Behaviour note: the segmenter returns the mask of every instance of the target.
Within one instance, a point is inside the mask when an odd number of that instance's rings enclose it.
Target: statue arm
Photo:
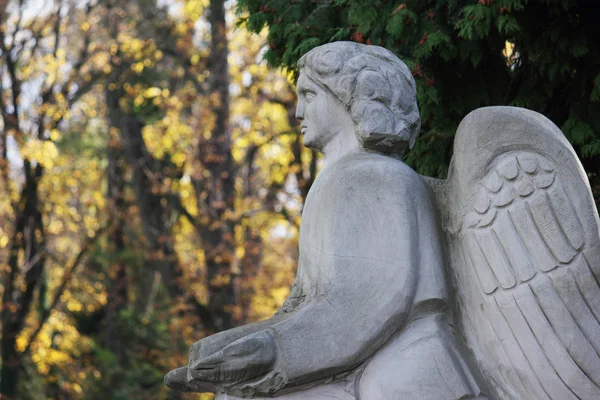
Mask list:
[[[202,360],[209,356],[218,352],[229,345],[245,337],[264,331],[274,324],[280,322],[287,317],[290,310],[302,300],[298,284],[294,283],[290,295],[284,304],[277,312],[274,316],[265,320],[237,327],[208,336],[194,343],[190,349],[190,360]],[[212,383],[208,380],[194,380],[190,374],[187,366],[175,369],[165,376],[165,384],[172,389],[183,391],[202,392],[210,392],[214,393],[217,389],[214,382]]]
[[[359,364],[381,347],[404,321],[409,311],[411,286],[416,280],[413,272],[406,270],[401,272],[395,271],[397,275],[393,276],[390,265],[382,261],[356,259],[341,267],[346,270],[346,276],[341,279],[337,277],[329,286],[327,292],[319,296],[285,320],[271,326],[279,343],[282,360],[280,367],[289,384],[301,384],[319,377],[325,377],[337,372],[343,372]]]
[[[424,202],[418,190],[425,185],[410,181],[410,176],[376,182],[372,173],[361,180],[357,175],[364,171],[364,166],[356,173],[346,171],[345,178],[329,180],[315,196],[319,207],[307,211],[303,217],[303,231],[300,248],[300,268],[291,305],[256,329],[249,330],[237,340],[233,337],[215,341],[221,344],[214,348],[203,343],[213,337],[204,339],[193,346],[190,355],[189,380],[216,382],[226,393],[245,396],[268,395],[298,386],[317,382],[353,369],[379,349],[405,322],[412,306],[418,281],[419,264],[424,258],[419,239],[420,219]]]
[[[287,299],[280,309],[270,318],[257,322],[244,325],[214,334],[199,341],[194,344],[191,351],[199,351],[201,346],[205,355],[211,354],[228,344],[248,335],[264,330],[286,318],[289,312],[296,308],[303,298],[299,285],[295,282]]]
[[[279,358],[275,367],[286,382],[286,386],[294,386],[349,370],[358,365],[380,348],[405,321],[413,300],[418,278],[418,265],[420,257],[417,236],[417,210],[410,204],[413,197],[404,196],[404,202],[385,193],[377,193],[377,189],[370,191],[352,192],[338,198],[333,208],[331,224],[321,224],[320,236],[330,238],[328,249],[319,248],[305,242],[301,243],[301,251],[310,254],[308,258],[319,261],[318,267],[322,272],[322,288],[316,290],[318,294],[284,320],[270,326],[279,348]]]
[[[190,349],[190,359],[205,359],[206,357],[219,351],[228,345],[253,334],[258,333],[267,329],[272,325],[283,320],[288,314],[278,313],[272,317],[262,321],[241,326],[214,334],[206,337],[194,343]],[[165,376],[165,384],[172,389],[183,391],[202,392],[210,392],[214,393],[216,389],[215,385],[209,380],[194,381],[189,373],[188,366],[175,369]]]

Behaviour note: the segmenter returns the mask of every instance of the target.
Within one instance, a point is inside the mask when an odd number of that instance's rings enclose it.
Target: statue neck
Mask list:
[[[322,152],[324,159],[323,169],[327,167],[348,154],[360,151],[362,147],[357,135],[353,133],[349,135],[338,134],[323,147]]]

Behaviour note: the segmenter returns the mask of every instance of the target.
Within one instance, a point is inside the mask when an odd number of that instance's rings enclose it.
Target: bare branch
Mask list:
[[[57,19],[54,28],[54,37],[53,56],[56,57],[58,49],[59,49],[60,41],[60,26],[62,21],[61,10],[61,9],[63,5],[63,0],[60,0],[58,4],[57,11]]]
[[[43,37],[43,29],[39,29],[34,33],[33,29],[31,29],[31,31],[33,35],[31,39],[28,40],[33,40],[33,44],[30,50],[30,57],[33,58]],[[54,16],[51,17],[54,18]]]
[[[17,46],[17,50],[15,54],[15,60],[18,60],[21,53],[27,40],[25,39],[16,46],[14,41],[16,38],[17,33],[21,31],[24,11],[24,0],[18,0],[18,17],[17,21],[13,35],[13,42],[11,48],[13,51]]]
[[[201,238],[205,228],[194,216],[192,216],[182,203],[180,197],[176,194],[170,194],[168,199],[172,206],[182,215],[186,218],[195,229]]]
[[[64,274],[62,281],[56,292],[54,297],[48,308],[45,309],[42,313],[39,324],[35,331],[30,335],[27,346],[21,354],[21,356],[27,356],[31,349],[33,343],[43,328],[51,313],[56,307],[63,293],[76,270],[84,258],[89,252],[101,234],[109,227],[105,226],[96,231],[93,237],[88,237],[84,242],[80,251],[71,265]]]
[[[8,174],[7,143],[8,132],[11,130],[16,128],[14,117],[8,112],[5,105],[3,96],[4,90],[1,77],[0,80],[0,114],[2,117],[4,127],[0,133],[0,172],[7,188],[8,188],[9,184]],[[0,78],[2,75],[2,69],[0,69]]]
[[[17,77],[16,70],[17,58],[10,55],[15,43],[15,35],[18,29],[13,32],[13,36],[11,42],[12,44],[10,48],[6,45],[6,24],[4,27],[0,28],[0,46],[1,56],[4,60],[11,83],[12,104],[13,112],[9,114],[14,118],[11,122],[16,129],[20,131],[19,124],[19,108],[18,101],[21,91],[21,82]],[[8,0],[0,0],[0,20],[3,24],[7,19],[6,9],[8,4]],[[6,105],[3,104],[3,110],[6,111]],[[22,6],[22,1],[20,1],[18,5]],[[20,26],[20,19],[16,27]],[[2,117],[6,120],[4,113]]]
[[[84,41],[77,60],[71,70],[71,74],[68,80],[62,86],[61,93],[67,100],[67,107],[70,108],[85,94],[92,88],[103,75],[100,73],[95,73],[86,81],[80,75],[81,69],[91,56],[88,49],[91,36],[89,30],[84,33]],[[41,140],[44,131],[43,120],[44,116],[40,115],[38,125],[38,136]],[[42,95],[42,103],[48,102],[52,93],[52,85]],[[62,114],[60,118],[53,120],[50,130],[54,128],[65,118]],[[94,5],[88,3],[85,13],[87,18],[89,17]],[[75,84],[78,89],[69,97],[69,93]]]
[[[162,52],[166,55],[170,56],[177,60],[183,67],[184,73],[184,77],[189,81],[193,83],[199,95],[205,95],[207,92],[206,88],[198,79],[192,72],[192,65],[190,61],[183,55],[179,53],[173,49],[165,45],[159,47]]]
[[[54,35],[54,43],[52,53],[53,57],[56,58],[58,51],[60,43],[60,26],[62,21],[61,10],[63,2],[62,0],[58,3],[58,7],[56,12],[57,18],[53,29]],[[47,103],[50,99],[52,94],[53,84],[51,83],[46,89],[42,91],[41,97],[42,99],[42,104]],[[38,123],[38,139],[43,139],[44,127],[44,116],[43,114],[39,116]],[[56,69],[56,75],[58,76],[59,67],[57,64]]]
[[[18,3],[18,19],[16,24],[15,33],[15,34],[20,31],[24,12],[24,0],[19,0]]]
[[[16,65],[14,61],[10,55],[10,50],[6,47],[5,42],[5,38],[1,28],[0,31],[0,48],[7,70],[11,83],[12,105],[13,111],[9,115],[13,117],[13,122],[16,129],[20,131],[19,124],[19,111],[18,98],[20,97],[21,87],[21,82],[17,79],[16,74]],[[2,17],[1,12],[0,14],[0,20]]]
[[[87,62],[89,54],[88,48],[90,43],[91,34],[89,28],[84,35],[84,42],[82,47],[77,61],[73,67],[73,71],[76,71],[78,73],[82,66]],[[86,19],[89,19],[91,12],[95,6],[90,3],[87,4],[85,14]]]

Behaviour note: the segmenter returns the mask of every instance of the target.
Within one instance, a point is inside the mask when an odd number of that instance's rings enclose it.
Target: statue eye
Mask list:
[[[305,94],[306,102],[309,103],[313,101],[315,96],[315,93],[311,92],[306,92]]]

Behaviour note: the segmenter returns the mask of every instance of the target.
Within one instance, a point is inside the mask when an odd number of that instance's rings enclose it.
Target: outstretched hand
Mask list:
[[[210,354],[205,354],[216,347],[211,343],[202,343],[211,340],[210,336],[194,344],[191,349],[189,363],[189,375],[195,380],[214,383],[223,382],[242,382],[265,374],[274,366],[277,356],[275,338],[271,332],[263,330],[241,338]]]
[[[193,381],[188,381],[187,372],[188,374],[188,367],[184,366],[171,371],[165,376],[164,381],[165,385],[171,389],[186,392],[198,392],[203,393],[208,392],[213,393],[217,393],[217,389],[216,386],[209,382]]]

